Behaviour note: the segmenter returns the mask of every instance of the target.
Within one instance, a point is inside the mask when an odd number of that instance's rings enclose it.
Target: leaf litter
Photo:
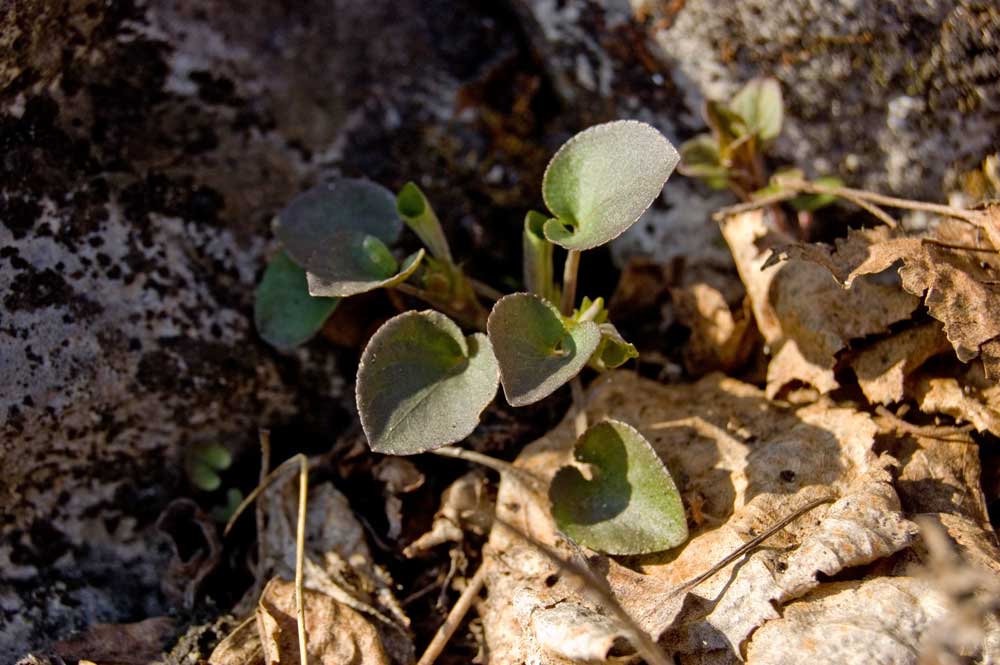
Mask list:
[[[447,487],[428,532],[405,547],[407,557],[426,557],[442,544],[457,551],[470,533],[488,536],[482,554],[486,597],[473,601],[481,622],[481,663],[549,663],[634,662],[642,650],[632,626],[616,613],[616,605],[678,663],[924,663],[995,662],[1000,655],[1000,554],[982,489],[979,445],[1000,431],[1000,394],[993,380],[1000,364],[1000,309],[994,306],[997,257],[979,250],[998,233],[949,220],[916,235],[883,228],[853,230],[830,246],[794,242],[773,227],[763,209],[724,219],[721,228],[747,296],[740,306],[723,285],[692,282],[668,289],[679,324],[693,331],[683,356],[690,375],[716,368],[737,374],[763,339],[766,380],[761,387],[716,373],[692,383],[662,385],[619,370],[596,380],[584,397],[589,423],[613,418],[637,429],[650,443],[682,492],[691,538],[672,550],[649,555],[607,556],[573,543],[555,527],[546,488],[556,472],[570,461],[577,439],[573,415],[522,451],[509,471],[501,473],[494,504],[487,474],[474,470]],[[389,575],[375,563],[345,498],[328,483],[310,492],[305,586],[310,658],[328,663],[356,648],[365,663],[412,662],[415,656],[405,611],[394,599]],[[212,663],[298,662],[291,584],[294,560],[294,495],[289,485],[265,494],[267,586],[253,622],[244,624],[213,653]],[[399,534],[408,494],[422,492],[423,477],[410,463],[384,462],[372,472],[382,484],[391,534]],[[768,537],[717,570],[715,565],[764,534]],[[588,570],[608,594],[600,593],[574,569]],[[777,531],[768,531],[785,516],[795,517]],[[563,561],[555,561],[539,547],[552,548]]]

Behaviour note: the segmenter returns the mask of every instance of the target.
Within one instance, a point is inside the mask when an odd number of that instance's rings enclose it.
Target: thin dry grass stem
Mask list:
[[[505,461],[477,452],[451,446],[428,451],[437,455],[459,459],[484,466],[502,474],[510,474],[528,482],[537,490],[544,490],[544,482],[536,476]]]
[[[265,513],[262,505],[258,503],[255,512],[255,517],[257,532],[257,558],[253,597],[258,599],[263,588],[263,575],[267,552],[266,547],[266,540],[263,536],[265,529]],[[270,430],[262,428],[259,431],[259,442],[261,450],[261,465],[258,485],[264,485],[270,470]]]
[[[792,198],[800,193],[825,194],[841,198],[862,208],[893,229],[898,226],[897,221],[884,211],[883,207],[921,211],[957,219],[973,224],[980,224],[976,212],[947,205],[923,202],[883,195],[859,189],[825,185],[807,181],[782,183],[783,191],[748,202],[722,208],[712,216],[717,222],[731,216],[774,205]]]
[[[670,597],[685,593],[696,587],[716,574],[733,562],[758,547],[769,538],[792,522],[819,506],[834,501],[835,497],[831,495],[813,500],[774,524],[762,533],[725,557],[708,570],[678,587],[670,593]]]
[[[228,535],[237,520],[242,514],[258,497],[261,493],[265,490],[279,477],[286,471],[303,462],[311,466],[312,462],[307,459],[305,455],[300,453],[286,460],[267,475],[263,482],[259,484],[250,493],[237,507],[224,528],[223,536]]]
[[[980,247],[953,243],[949,243],[930,238],[922,238],[922,244],[931,245],[942,248],[963,251],[984,253],[988,253],[992,254],[997,252],[996,249],[989,247]]]
[[[897,430],[912,435],[945,442],[959,443],[975,447],[975,442],[969,436],[972,431],[972,426],[968,425],[960,427],[930,427],[914,425],[895,414],[883,406],[877,406],[875,410],[878,415],[887,419]],[[967,438],[948,436],[956,433],[967,435]]]
[[[642,658],[651,665],[672,665],[672,659],[667,657],[656,643],[635,621],[619,603],[605,581],[598,577],[589,569],[575,562],[566,559],[549,546],[502,519],[494,518],[495,524],[503,527],[537,550],[558,566],[560,570],[583,581],[587,588],[597,595],[601,602],[614,613],[625,633]]]
[[[308,660],[303,593],[303,580],[304,558],[309,466],[307,459],[304,455],[299,455],[300,461],[299,494],[296,537],[295,600],[296,604],[298,637],[300,660],[300,665],[308,665]]]
[[[479,594],[483,586],[485,577],[485,567],[481,565],[472,578],[468,580],[467,585],[421,657],[416,665],[432,665],[443,650],[447,643],[461,624],[463,619]]]

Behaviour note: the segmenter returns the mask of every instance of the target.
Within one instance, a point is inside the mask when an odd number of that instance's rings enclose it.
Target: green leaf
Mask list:
[[[802,194],[791,199],[789,203],[797,210],[812,212],[833,203],[837,200],[837,196],[830,194]],[[843,181],[836,177],[829,176],[817,178],[813,182],[814,184],[823,185],[829,187],[843,187]]]
[[[558,301],[554,280],[553,257],[554,246],[545,238],[543,228],[548,218],[544,215],[535,211],[529,211],[525,218],[522,238],[524,282],[527,290],[552,302]]]
[[[194,461],[190,464],[189,471],[189,477],[193,485],[204,491],[210,492],[219,488],[222,482],[220,476],[211,468],[205,463],[198,461]]]
[[[593,426],[577,441],[574,454],[578,463],[588,466],[591,476],[588,481],[577,466],[562,467],[554,476],[549,491],[553,516],[560,530],[576,542],[597,551],[615,555],[632,555],[656,552],[672,548],[684,542],[689,535],[681,498],[671,476],[649,443],[635,428],[616,420],[607,420]]]
[[[199,461],[214,469],[221,470],[228,469],[232,463],[232,455],[227,448],[216,443],[199,446],[195,452],[195,458]]]
[[[749,136],[749,131],[742,117],[727,106],[714,100],[706,100],[704,108],[704,114],[706,122],[711,129],[717,144],[721,164],[725,165],[732,150],[732,144],[745,141]]]
[[[420,188],[414,182],[408,182],[401,190],[397,196],[396,201],[397,212],[409,228],[413,230],[434,257],[450,265],[454,264],[448,243],[438,218]]]
[[[316,334],[339,303],[338,298],[318,298],[310,296],[305,270],[297,265],[283,252],[278,252],[272,258],[256,291],[255,297],[254,316],[256,328],[263,339],[278,349],[289,350],[306,342]]]
[[[629,360],[639,356],[635,346],[625,340],[620,334],[614,325],[609,323],[601,323],[599,327],[601,331],[601,342],[589,361],[589,366],[598,371],[605,371],[619,367]]]
[[[721,164],[718,144],[714,136],[707,134],[702,134],[682,144],[680,151],[681,161],[678,170],[682,175],[703,180],[706,184],[714,189],[725,189],[728,184],[728,168]]]
[[[730,106],[744,121],[751,132],[757,134],[762,140],[769,140],[775,138],[780,134],[783,117],[783,103],[781,90],[778,81],[772,78],[757,78],[748,82],[732,99]]]
[[[507,401],[513,406],[523,406],[543,399],[579,373],[599,344],[601,336],[598,325],[591,321],[578,322],[565,320],[552,304],[531,294],[519,293],[506,296],[495,303],[487,322],[487,328],[500,368],[501,381]]]
[[[398,264],[382,241],[373,236],[354,233],[338,235],[338,243],[329,253],[325,271],[321,273],[307,272],[308,292],[314,296],[326,296],[347,297],[380,288],[387,288],[403,282],[415,272],[425,255],[425,250],[421,249],[406,258],[398,273],[393,274]]]
[[[616,121],[595,126],[578,133],[560,148],[549,163],[543,178],[543,196],[547,207],[556,218],[545,222],[544,233],[547,239],[567,249],[584,250],[599,246],[617,237],[631,226],[654,201],[680,159],[676,150],[662,134],[650,125],[636,121]]]
[[[395,197],[389,190],[368,180],[354,179],[340,179],[316,186],[297,196],[278,215],[275,231],[289,257],[307,271],[324,276],[332,259],[331,252],[344,242],[342,235],[360,237],[373,236],[388,245],[394,243],[403,227],[396,211]]]
[[[362,425],[371,447],[376,452],[402,455],[423,452],[462,440],[474,430],[481,414],[495,396],[499,381],[497,361],[489,339],[480,333],[465,337],[457,325],[446,316],[435,311],[406,312],[388,320],[373,336],[363,352],[357,375],[356,399]]]

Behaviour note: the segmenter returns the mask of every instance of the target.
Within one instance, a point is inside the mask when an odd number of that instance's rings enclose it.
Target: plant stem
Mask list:
[[[471,277],[467,277],[468,280],[473,289],[476,294],[489,300],[495,301],[505,296],[504,294],[498,290],[487,284]]]
[[[588,427],[588,420],[586,412],[584,395],[582,383],[579,376],[573,378],[570,382],[574,408],[574,426],[576,437],[579,439],[586,431]]]
[[[565,316],[571,315],[575,304],[577,284],[577,280],[580,258],[580,251],[576,250],[569,250],[564,267],[562,300],[560,309]]]
[[[432,665],[461,623],[483,586],[485,577],[485,567],[481,566],[468,582],[466,587],[433,638],[416,665]]]
[[[452,446],[446,446],[428,452],[442,456],[463,460],[484,466],[501,474],[509,473],[527,481],[537,489],[544,488],[544,483],[536,476],[505,461],[474,451]]]

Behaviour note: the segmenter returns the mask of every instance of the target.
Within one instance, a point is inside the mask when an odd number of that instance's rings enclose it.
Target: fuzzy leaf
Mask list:
[[[338,235],[337,244],[328,254],[327,270],[323,274],[307,272],[309,294],[315,296],[332,296],[347,297],[380,288],[387,288],[403,282],[414,273],[425,255],[425,250],[421,249],[406,258],[398,272],[394,272],[398,264],[386,246],[375,236],[352,233]]]
[[[553,516],[560,530],[579,544],[604,553],[619,555],[643,554],[669,549],[683,543],[688,537],[686,517],[680,496],[671,476],[651,446],[638,430],[620,421],[608,420],[591,426],[577,442],[573,453],[579,463],[588,465],[593,477],[588,481],[576,466],[563,467],[554,475],[549,492]]]
[[[574,377],[582,370],[600,342],[601,334],[598,325],[591,321],[579,322],[565,321],[553,305],[531,294],[518,293],[506,296],[496,302],[487,322],[487,329],[495,350],[500,369],[501,381],[507,401],[513,406],[523,406],[543,399]]]
[[[331,259],[330,255],[343,241],[341,235],[373,236],[386,244],[393,244],[402,229],[402,224],[397,215],[395,198],[389,190],[368,180],[354,179],[340,179],[313,187],[295,198],[278,215],[275,231],[289,257],[307,271],[325,276]]]
[[[543,195],[546,205],[556,218],[545,223],[544,232],[548,240],[570,250],[585,250],[599,246],[617,237],[631,226],[660,194],[661,189],[679,161],[679,155],[669,141],[652,126],[636,121],[616,121],[595,126],[578,133],[560,148],[549,163],[543,178]]]
[[[782,95],[779,83],[774,78],[758,78],[750,81],[734,96],[730,106],[744,121],[751,132],[757,134],[762,140],[769,140],[777,137],[780,133],[783,117],[783,104]]]
[[[498,387],[499,373],[490,340],[480,333],[466,337],[452,320],[436,311],[427,310],[419,312],[406,312],[389,320],[374,335],[364,350],[358,370],[356,396],[362,425],[371,447],[376,452],[395,454],[415,454],[462,440],[476,428],[481,413],[492,400]]]
[[[288,350],[306,342],[322,328],[323,324],[339,303],[338,298],[319,298],[310,296],[305,272],[283,252],[279,252],[272,258],[256,291],[254,313],[256,328],[263,339],[278,349]]]

